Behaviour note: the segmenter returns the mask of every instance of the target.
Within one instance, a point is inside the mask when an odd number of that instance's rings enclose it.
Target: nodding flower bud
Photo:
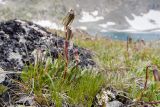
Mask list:
[[[141,40],[141,42],[144,46],[145,45],[145,41],[143,40]]]
[[[67,30],[66,34],[67,32],[66,37],[67,35],[66,39],[68,40],[72,39],[73,35],[72,31],[70,27],[65,28],[67,29]]]
[[[62,24],[66,27],[70,25],[73,21],[75,17],[75,14],[73,9],[71,9],[64,18],[62,22]]]
[[[153,73],[155,81],[160,81],[160,75],[156,66],[154,66],[153,69]]]
[[[145,79],[144,88],[145,90],[147,88],[147,84],[149,76],[149,69],[151,66],[149,63],[146,67],[146,75]]]

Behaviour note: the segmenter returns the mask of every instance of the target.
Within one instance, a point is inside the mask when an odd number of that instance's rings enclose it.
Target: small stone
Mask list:
[[[113,102],[108,102],[106,105],[106,107],[123,107],[123,103],[122,103],[118,101],[111,101]]]
[[[5,74],[3,69],[1,67],[0,69],[0,83],[1,83],[5,80],[6,74]]]

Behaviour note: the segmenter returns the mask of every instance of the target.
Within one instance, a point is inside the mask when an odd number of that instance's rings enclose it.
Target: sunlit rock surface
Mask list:
[[[21,70],[25,64],[32,63],[34,62],[34,56],[33,52],[37,49],[41,50],[41,52],[46,52],[48,49],[49,51],[48,56],[50,53],[53,59],[53,60],[58,57],[58,54],[63,54],[64,43],[64,39],[54,34],[52,34],[42,27],[35,24],[34,23],[20,20],[9,20],[11,21],[1,22],[0,25],[0,67],[5,70]],[[96,64],[91,60],[91,56],[90,52],[84,49],[80,48],[76,47],[78,46],[73,46],[73,48],[69,49],[69,55],[71,60],[74,60],[74,56],[73,52],[75,48],[78,48],[80,57],[80,65],[83,67],[92,66]]]

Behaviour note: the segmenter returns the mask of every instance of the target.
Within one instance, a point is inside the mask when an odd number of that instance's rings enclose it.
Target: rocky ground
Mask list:
[[[20,20],[11,20],[9,21],[0,23],[0,67],[5,70],[21,70],[23,66],[29,62],[33,62],[34,60],[34,53],[35,49],[39,49],[44,52],[49,50],[49,52],[51,55],[53,59],[58,57],[58,54],[62,53],[63,55],[64,39],[60,37],[59,38],[56,34],[52,34],[42,27],[39,26],[31,22],[24,21]],[[80,48],[74,45],[73,47],[71,46],[70,45],[69,53],[70,59],[73,59],[73,50],[76,48],[78,48],[80,57],[80,61],[81,61],[80,65],[83,67],[91,65],[92,66],[96,64],[91,60],[91,53],[88,51],[82,48]]]
[[[33,98],[26,96],[16,95],[16,93],[21,94],[18,90],[19,90],[19,87],[10,79],[15,79],[20,80],[19,75],[24,66],[35,62],[36,57],[36,53],[38,50],[45,54],[45,58],[51,55],[53,62],[56,57],[57,59],[59,54],[63,54],[64,43],[65,39],[58,35],[54,33],[51,33],[44,28],[31,22],[20,20],[9,20],[11,21],[1,22],[0,25],[0,106],[3,105],[12,105],[17,104],[29,105],[33,102]],[[125,93],[120,93],[113,89],[114,88],[108,87],[110,88],[102,88],[100,91],[95,97],[93,105],[97,107],[100,107],[104,105],[104,104],[108,107],[127,107],[127,105],[131,105],[133,103],[131,99],[127,97]],[[79,66],[83,68],[89,67],[96,67],[97,65],[92,59],[92,52],[84,48],[74,45],[72,46],[70,43],[69,50],[69,55],[70,61],[74,61],[74,50],[78,48],[80,62]],[[1,91],[1,86],[2,84],[8,88],[6,92],[2,94]],[[15,101],[19,101],[17,102],[15,104]],[[66,107],[66,105],[63,106]]]
[[[64,42],[64,38],[58,36],[58,35],[50,33],[46,29],[31,22],[19,20],[9,20],[11,21],[1,22],[0,25],[0,75],[1,79],[0,80],[0,84],[2,84],[10,88],[15,88],[10,79],[13,78],[19,79],[17,73],[23,69],[24,65],[31,63],[34,63],[35,60],[36,50],[40,50],[43,53],[45,53],[45,57],[51,56],[53,60],[58,57],[59,53],[63,55]],[[96,65],[94,61],[92,60],[92,56],[91,52],[87,50],[74,45],[70,45],[69,50],[69,57],[71,61],[74,61],[74,49],[78,49],[80,62],[79,65],[82,67],[87,67],[92,66],[92,67]],[[0,102],[5,103],[5,104],[9,103],[9,97],[11,97],[10,93],[11,91],[9,92],[4,93],[6,94],[1,95]]]

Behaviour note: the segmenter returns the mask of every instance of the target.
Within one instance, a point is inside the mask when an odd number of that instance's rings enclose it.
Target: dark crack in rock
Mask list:
[[[44,51],[50,50],[53,59],[57,58],[59,53],[63,53],[64,38],[58,37],[54,34],[52,34],[46,30],[46,29],[31,22],[19,20],[9,20],[11,21],[1,22],[0,25],[0,67],[5,70],[10,70],[14,71],[21,70],[25,64],[29,62],[33,62],[34,60],[33,54],[32,54],[34,50],[39,48]],[[78,46],[73,46],[73,49],[69,49],[69,55],[71,60],[73,60],[73,50],[76,48],[78,48],[80,56],[80,65],[81,67],[94,66],[95,64],[92,59],[91,57],[91,53],[88,51],[82,48],[76,47]]]

